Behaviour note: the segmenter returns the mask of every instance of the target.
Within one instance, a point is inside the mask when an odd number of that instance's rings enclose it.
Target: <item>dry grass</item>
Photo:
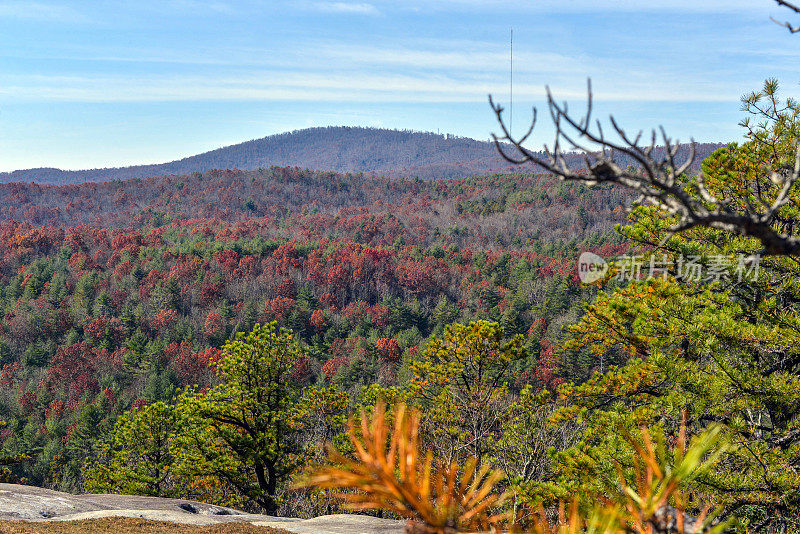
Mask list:
[[[153,534],[291,534],[287,531],[269,527],[260,527],[245,523],[235,522],[207,526],[185,525],[167,522],[146,520],[137,518],[113,517],[75,521],[28,522],[24,521],[0,521],[0,534]]]

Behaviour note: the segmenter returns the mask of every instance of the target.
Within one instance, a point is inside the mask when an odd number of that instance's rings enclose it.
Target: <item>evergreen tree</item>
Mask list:
[[[302,351],[289,331],[281,329],[274,322],[264,325],[256,324],[250,333],[240,333],[223,347],[223,356],[216,368],[220,384],[204,392],[189,388],[179,398],[177,408],[182,420],[182,430],[179,436],[180,473],[186,476],[213,476],[230,485],[251,504],[272,515],[276,514],[289,476],[305,458],[301,440],[301,426],[293,417],[301,391],[289,376]]]

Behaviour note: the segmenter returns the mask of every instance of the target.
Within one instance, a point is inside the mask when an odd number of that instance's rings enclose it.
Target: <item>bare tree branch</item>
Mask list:
[[[771,20],[776,23],[787,28],[791,33],[795,33],[800,32],[800,26],[793,26],[789,21],[782,22],[775,19],[771,17]],[[800,7],[789,2],[784,0],[776,0],[776,2],[779,6],[787,8],[796,13],[800,14]]]
[[[557,103],[547,87],[547,107],[556,131],[551,149],[545,144],[544,154],[531,151],[523,146],[535,127],[537,114],[534,107],[532,125],[523,137],[517,139],[509,132],[502,115],[504,109],[489,96],[489,101],[497,119],[502,135],[491,134],[495,145],[502,157],[514,164],[534,163],[565,180],[579,181],[587,184],[614,183],[638,193],[637,203],[651,203],[678,220],[669,230],[668,238],[675,233],[699,226],[704,226],[758,239],[764,247],[763,255],[800,255],[800,239],[780,232],[774,226],[778,210],[788,203],[793,186],[800,176],[800,146],[797,151],[793,167],[769,178],[775,186],[757,193],[758,205],[753,205],[746,195],[743,201],[746,207],[733,207],[729,200],[716,198],[707,188],[702,174],[692,179],[685,175],[695,160],[695,144],[692,140],[690,154],[682,161],[678,161],[679,142],[669,138],[664,130],[660,129],[664,151],[655,150],[657,134],[651,131],[649,146],[641,147],[642,132],[630,137],[611,115],[610,124],[619,141],[612,141],[604,133],[599,123],[591,129],[591,121],[593,93],[590,80],[587,87],[587,112],[579,119],[570,114],[566,105]],[[583,152],[586,169],[576,169],[567,164],[564,148]],[[615,160],[616,155],[626,156],[637,164],[623,169]]]

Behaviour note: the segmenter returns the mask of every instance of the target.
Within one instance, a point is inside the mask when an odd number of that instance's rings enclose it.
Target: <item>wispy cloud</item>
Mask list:
[[[27,51],[12,53],[0,51],[0,57],[24,60],[59,60],[75,62],[82,68],[81,62],[111,63],[167,64],[221,68],[249,68],[253,67],[272,68],[289,68],[301,62],[307,68],[314,67],[327,70],[365,67],[374,70],[418,70],[450,73],[460,71],[471,73],[505,73],[508,66],[508,51],[495,43],[472,42],[468,43],[443,40],[428,40],[418,43],[399,44],[395,46],[373,46],[343,43],[339,40],[320,40],[307,41],[280,54],[271,54],[263,48],[197,46],[189,50],[156,49],[149,47],[124,47],[99,51],[95,49],[73,47],[55,54],[36,53]],[[596,61],[582,55],[569,55],[557,52],[523,50],[515,54],[515,72],[586,72]]]
[[[451,76],[440,74],[405,75],[401,74],[374,74],[355,72],[335,74],[289,71],[269,71],[211,81],[198,76],[154,76],[133,80],[127,77],[36,76],[19,79],[8,77],[0,81],[0,101],[110,102],[273,101],[355,102],[477,103],[485,102],[487,93],[506,95],[507,87],[502,79],[482,77]],[[595,81],[595,95],[599,100],[614,101],[735,102],[739,94],[722,83],[699,85],[695,81],[677,79],[669,83],[657,83],[638,75],[625,84],[606,79]],[[585,85],[574,78],[553,83],[553,89],[558,98],[577,100],[585,99]],[[544,97],[544,89],[540,84],[522,83],[515,86],[515,97],[539,101]]]
[[[764,12],[769,6],[752,0],[652,0],[645,2],[638,0],[539,0],[521,3],[517,0],[405,0],[404,5],[409,8],[420,10],[450,11],[457,7],[491,11],[500,13],[502,9],[530,12],[561,13],[588,12],[630,12],[661,11],[700,13],[751,12],[759,11]],[[394,0],[383,0],[387,2],[394,2]]]
[[[49,3],[39,2],[5,1],[0,4],[0,19],[4,18],[22,20],[49,21],[55,21],[63,23],[74,23],[85,22],[91,19],[85,14],[65,5]]]
[[[371,15],[376,15],[381,13],[376,6],[370,3],[348,2],[316,2],[311,5],[316,10],[322,12],[333,13]]]
[[[468,46],[445,48],[446,43],[432,44],[429,48],[399,47],[382,47],[333,43],[317,48],[319,55],[343,65],[395,67],[418,69],[432,69],[444,71],[462,70],[466,72],[506,72],[508,67],[508,50],[499,50],[496,44],[483,46],[474,43]],[[593,63],[586,58],[567,55],[555,52],[532,52],[525,51],[517,53],[515,58],[516,72],[579,72],[584,71]]]
[[[191,0],[174,0],[173,5],[174,7],[186,10],[199,11],[197,10],[220,13],[232,13],[234,10],[230,3],[219,1]]]

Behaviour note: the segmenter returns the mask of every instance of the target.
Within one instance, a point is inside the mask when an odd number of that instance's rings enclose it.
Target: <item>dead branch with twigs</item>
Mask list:
[[[642,145],[642,131],[631,137],[610,115],[611,128],[617,137],[613,140],[607,136],[599,120],[593,122],[593,94],[590,80],[587,89],[587,106],[585,114],[579,118],[569,112],[567,104],[557,102],[547,86],[547,109],[555,129],[554,140],[551,146],[544,145],[544,156],[523,146],[535,129],[537,118],[536,107],[528,130],[522,137],[513,137],[503,118],[503,107],[495,103],[490,95],[489,100],[501,130],[501,135],[492,134],[496,148],[504,159],[515,164],[535,164],[565,180],[579,181],[590,185],[608,183],[620,185],[638,194],[637,203],[650,203],[676,219],[667,236],[699,226],[704,226],[758,239],[764,247],[762,255],[800,255],[800,238],[779,232],[774,225],[778,211],[790,201],[790,194],[800,175],[800,146],[797,151],[793,163],[773,172],[769,179],[775,187],[760,191],[754,203],[748,202],[744,209],[728,199],[715,197],[707,188],[702,173],[692,178],[686,175],[695,159],[695,144],[692,140],[689,156],[678,162],[679,142],[669,138],[662,127],[659,134],[652,130],[648,145]],[[583,154],[585,168],[581,170],[567,164],[566,153],[577,150]],[[614,160],[617,155],[624,155],[636,162],[635,166],[622,167]],[[664,144],[663,150],[655,150],[658,140]]]
[[[787,28],[791,33],[796,33],[800,32],[800,26],[796,26],[787,21],[779,21],[771,17],[771,20],[776,23]],[[800,7],[796,5],[785,0],[776,0],[776,2],[779,6],[788,8],[795,13],[800,14]]]

